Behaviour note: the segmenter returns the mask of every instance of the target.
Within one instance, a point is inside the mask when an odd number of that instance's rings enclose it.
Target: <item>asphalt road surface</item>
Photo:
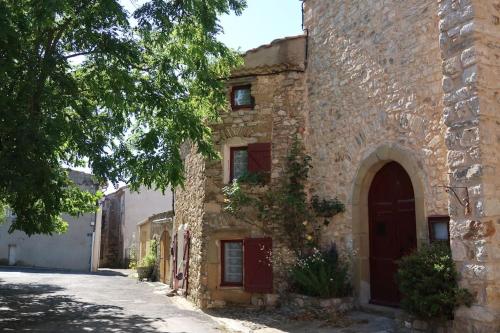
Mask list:
[[[0,268],[0,332],[62,332],[66,333],[77,332],[133,332],[150,333],[154,332],[189,333],[199,333],[226,332],[223,328],[209,316],[200,311],[183,308],[161,293],[154,292],[154,288],[144,283],[140,283],[118,271],[103,271],[97,274],[83,274],[68,272],[26,269]]]

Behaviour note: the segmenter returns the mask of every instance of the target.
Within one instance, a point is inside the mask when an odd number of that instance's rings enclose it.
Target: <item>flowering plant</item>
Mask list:
[[[296,291],[304,295],[328,298],[337,297],[345,297],[351,294],[352,288],[350,282],[349,272],[347,263],[339,256],[336,248],[333,244],[328,250],[324,251],[314,248],[309,254],[298,259],[290,271],[290,275],[292,282],[292,288]]]

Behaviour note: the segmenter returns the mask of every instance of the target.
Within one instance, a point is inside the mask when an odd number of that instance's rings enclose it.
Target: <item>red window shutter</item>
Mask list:
[[[257,143],[255,144],[248,144],[248,173],[263,172],[271,172],[271,143]]]
[[[272,254],[272,238],[248,238],[244,240],[244,291],[258,293],[273,293],[273,275],[272,264],[270,258]]]

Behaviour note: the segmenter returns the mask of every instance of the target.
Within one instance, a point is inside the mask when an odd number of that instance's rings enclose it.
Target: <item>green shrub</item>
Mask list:
[[[133,244],[130,249],[129,252],[129,257],[128,268],[130,269],[134,269],[134,271],[137,267],[137,252],[135,244]]]
[[[291,274],[292,288],[297,292],[305,295],[325,298],[342,297],[349,296],[352,290],[349,277],[348,269],[348,265],[339,258],[336,248],[333,245],[328,251],[321,251],[314,249],[312,253],[298,260],[296,264],[291,270]]]
[[[399,268],[397,274],[397,280],[403,297],[401,303],[402,308],[412,315],[425,320],[448,320],[453,319],[454,309],[461,305],[465,305],[470,306],[473,297],[469,291],[458,286],[457,279],[457,272],[451,254],[451,252],[447,244],[437,242],[430,245],[428,245],[408,256],[402,258],[399,263]]]
[[[155,280],[155,267],[157,263],[158,245],[158,240],[154,239],[150,241],[150,242],[146,255],[141,259],[137,268],[141,268],[142,269],[147,268],[147,274],[145,274],[149,276],[144,276],[144,278],[148,278],[151,280]]]

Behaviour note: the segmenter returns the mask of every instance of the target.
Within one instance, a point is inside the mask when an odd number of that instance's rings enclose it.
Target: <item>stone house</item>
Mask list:
[[[177,191],[175,227],[182,225],[189,229],[191,240],[189,261],[188,296],[202,307],[232,302],[249,302],[253,299],[274,300],[268,295],[280,291],[280,280],[251,260],[266,261],[257,253],[250,253],[246,249],[276,247],[276,243],[246,224],[226,216],[223,210],[222,186],[246,170],[259,168],[270,173],[272,182],[280,176],[293,133],[299,133],[312,160],[308,194],[328,198],[338,197],[347,208],[320,232],[323,245],[335,242],[341,250],[353,254],[352,277],[357,302],[396,306],[400,298],[392,277],[397,267],[394,262],[404,254],[435,239],[449,240],[462,285],[473,292],[475,299],[472,307],[458,309],[454,322],[454,330],[468,332],[500,332],[500,214],[500,3],[495,0],[440,0],[376,1],[364,0],[342,1],[304,0],[304,36],[279,40],[246,53],[245,64],[228,82],[229,111],[222,113],[222,122],[214,126],[214,142],[222,157],[220,161],[204,161],[191,146],[185,150],[186,187]],[[247,287],[248,279],[261,285]],[[257,279],[251,274],[260,268]]]
[[[205,307],[221,305],[227,302],[242,303],[257,302],[275,302],[274,292],[280,287],[280,280],[273,277],[273,270],[268,262],[268,254],[279,245],[258,227],[239,221],[223,211],[224,199],[222,188],[232,180],[248,172],[258,172],[263,174],[272,182],[280,176],[292,135],[304,126],[303,110],[305,79],[304,75],[306,39],[303,35],[276,41],[247,52],[245,56],[245,66],[234,73],[228,81],[228,98],[230,111],[221,114],[222,122],[213,126],[213,137],[216,147],[222,158],[216,161],[206,161],[198,155],[194,147],[186,146],[185,156],[186,182],[185,186],[176,190],[175,220],[174,229],[189,230],[191,242],[188,264],[181,259],[184,252],[178,246],[178,265],[189,266],[188,295],[198,306]]]
[[[11,234],[8,233],[10,223],[15,216],[11,213],[7,217],[5,223],[0,223],[0,265],[11,265],[50,268],[63,269],[79,271],[91,271],[96,265],[98,258],[94,256],[93,249],[96,239],[96,229],[99,225],[95,213],[86,213],[77,217],[73,217],[66,214],[61,215],[63,219],[68,222],[68,231],[63,234],[27,236],[24,232],[15,231]],[[85,190],[95,193],[99,187],[90,174],[69,169],[69,177],[76,185]]]
[[[171,284],[171,279],[172,275],[171,268],[171,236],[173,225],[173,211],[154,214],[142,221],[137,225],[139,238],[139,243],[137,257],[138,263],[147,255],[152,241],[154,240],[158,242],[157,254],[158,262],[156,276],[159,281],[166,284]]]
[[[112,193],[107,194],[101,202],[102,209],[100,247],[100,267],[126,267],[131,256],[131,251],[137,253],[139,246],[139,235],[137,235],[137,225],[145,219],[154,214],[172,210],[173,202],[173,196],[172,192],[168,190],[163,193],[159,191],[142,187],[137,191],[130,190],[128,186],[124,186]]]

